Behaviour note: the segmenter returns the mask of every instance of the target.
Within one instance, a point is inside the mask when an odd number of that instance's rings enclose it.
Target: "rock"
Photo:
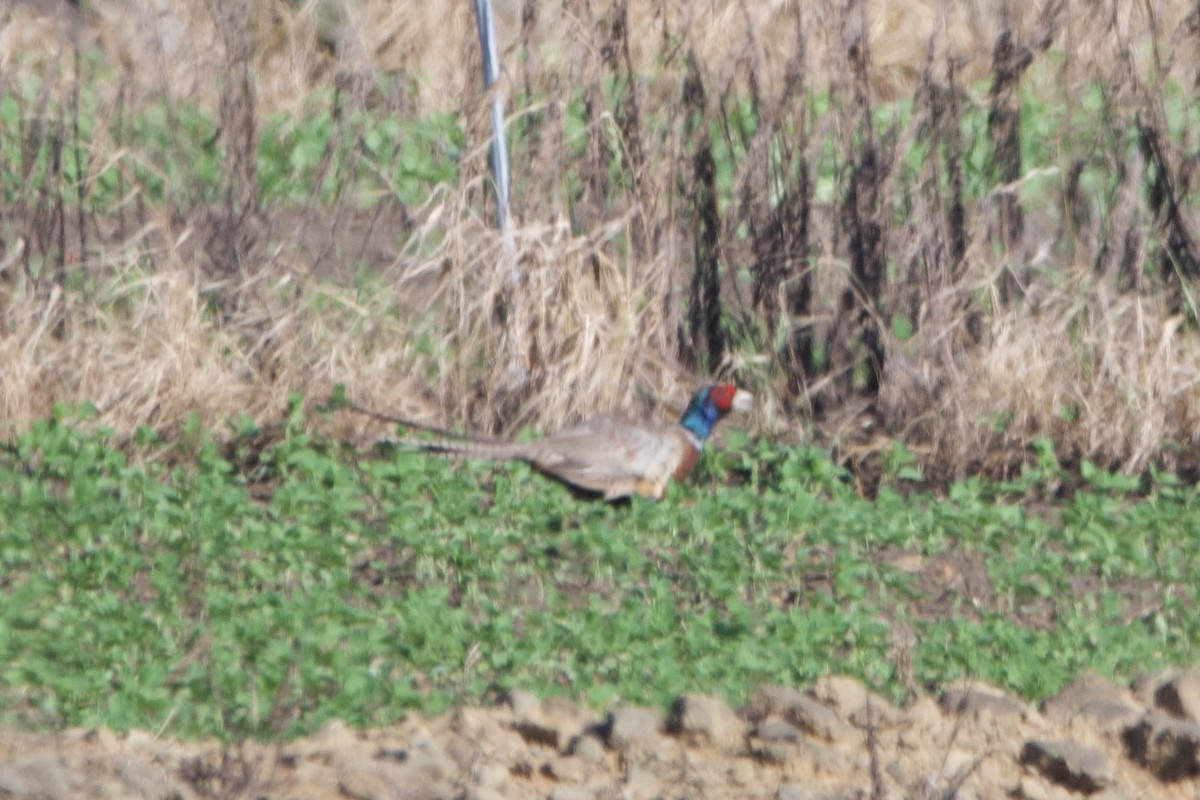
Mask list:
[[[805,734],[793,725],[776,717],[770,717],[757,725],[751,733],[748,744],[750,754],[759,762],[773,764],[784,764],[800,754],[800,744],[805,741]]]
[[[781,784],[778,789],[775,796],[775,800],[814,800],[815,797],[809,788],[798,784]]]
[[[640,707],[624,706],[611,713],[603,728],[606,744],[611,748],[623,753],[635,750],[648,749],[658,738],[663,721],[661,714],[651,709]]]
[[[841,800],[845,798],[859,796],[854,794],[841,794],[829,791],[818,791],[803,785],[792,783],[780,785],[775,795],[775,800]]]
[[[496,790],[501,789],[508,780],[509,772],[508,768],[502,764],[495,762],[484,762],[474,769],[474,781],[476,785],[484,789]]]
[[[1155,704],[1155,695],[1160,686],[1169,681],[1177,674],[1177,670],[1161,669],[1156,672],[1139,675],[1132,683],[1131,690],[1133,694],[1141,704],[1148,709],[1153,708]]]
[[[574,738],[582,734],[587,724],[578,707],[560,698],[552,698],[544,703],[530,703],[529,694],[520,689],[509,694],[509,704],[514,713],[513,729],[528,742],[547,746],[564,753]]]
[[[493,734],[496,728],[495,715],[488,709],[469,707],[455,708],[451,713],[451,725],[453,730],[473,740],[478,740]]]
[[[558,786],[547,795],[548,800],[595,800],[596,794],[584,787],[570,786]]]
[[[727,753],[737,754],[745,751],[746,724],[723,700],[709,695],[688,693],[680,696],[673,704],[666,725],[667,732],[693,742],[704,742]]]
[[[603,761],[605,752],[604,746],[596,736],[590,734],[586,734],[575,741],[572,747],[572,753],[586,764],[598,764]]]
[[[351,800],[390,800],[393,796],[390,783],[382,776],[376,773],[368,771],[352,771],[344,774],[339,781],[338,786],[341,793]]]
[[[1164,781],[1172,781],[1200,774],[1200,725],[1176,719],[1162,714],[1152,712],[1143,716],[1138,722],[1127,727],[1122,735],[1128,753],[1131,759],[1144,766]]]
[[[1042,712],[1050,722],[1065,726],[1081,718],[1086,724],[1099,727],[1102,732],[1121,730],[1144,712],[1136,702],[1131,692],[1116,685],[1107,679],[1093,672],[1088,672],[1064,688],[1055,696],[1043,701]]]
[[[560,783],[567,784],[580,784],[586,776],[587,766],[581,760],[570,757],[555,757],[546,762],[541,769],[542,774]]]
[[[857,772],[865,772],[869,766],[869,755],[860,748],[831,746],[807,740],[800,744],[803,759],[814,767],[817,772],[835,776],[842,776]]]
[[[771,716],[783,717],[790,706],[801,700],[805,696],[799,691],[788,687],[772,686],[763,686],[758,688],[742,710],[743,715],[752,723],[759,723]]]
[[[1193,669],[1184,671],[1160,685],[1154,693],[1154,702],[1156,707],[1175,717],[1195,723],[1200,723],[1200,673]]]
[[[829,742],[841,742],[856,741],[859,737],[853,727],[841,720],[835,712],[815,699],[798,691],[777,687],[764,687],[757,691],[748,704],[745,713],[750,720],[758,722],[773,716],[780,717],[806,733]]]
[[[767,764],[783,765],[800,756],[801,749],[798,743],[776,740],[755,740],[749,744],[750,754],[760,762]]]
[[[1032,776],[1025,776],[1022,779],[1016,796],[1025,800],[1050,800],[1050,794],[1048,786],[1043,780]]]
[[[473,787],[466,792],[465,796],[466,800],[508,800],[508,796],[500,791],[483,787]]]
[[[24,760],[7,763],[0,763],[0,796],[28,798],[59,798],[67,795],[70,783],[69,778],[59,760],[50,756],[36,756]]]
[[[530,691],[518,688],[510,690],[505,696],[505,702],[517,718],[528,716],[540,709],[541,704],[539,699]]]
[[[758,778],[759,768],[752,762],[746,759],[738,758],[730,769],[729,775],[732,782],[740,786],[746,786],[755,782]]]
[[[660,794],[661,781],[655,774],[647,769],[639,767],[634,767],[627,773],[624,783],[624,790],[622,796],[631,800],[650,800]]]
[[[116,763],[116,773],[131,791],[129,794],[147,800],[172,800],[186,796],[186,791],[184,785],[173,779],[162,768],[124,757]]]
[[[795,743],[803,740],[803,733],[800,729],[789,723],[774,717],[772,717],[759,724],[755,729],[752,735],[764,741],[778,741]]]
[[[871,694],[861,682],[847,676],[831,675],[819,678],[813,683],[810,692],[813,697],[846,717],[865,706]]]
[[[120,737],[113,731],[107,728],[88,728],[84,729],[75,729],[77,735],[84,741],[104,749],[115,749],[120,741]]]
[[[835,712],[813,699],[802,696],[799,701],[788,708],[784,718],[808,734],[830,742],[845,742],[859,738],[853,728],[839,718]]]
[[[152,745],[155,741],[155,736],[151,733],[145,730],[139,729],[129,729],[124,736],[124,740],[127,745],[132,748],[143,748]]]
[[[1017,741],[998,743],[1004,750],[1003,754],[994,751],[976,762],[975,768],[971,771],[967,781],[977,789],[986,797],[989,789],[1000,788],[1006,792],[1015,792],[1019,786],[1022,776],[1029,773],[1019,763],[1019,753],[1017,749]]]
[[[751,755],[759,761],[766,764],[786,765],[790,763],[803,765],[805,769],[821,774],[840,776],[868,769],[870,757],[860,748],[831,745],[803,737],[793,738],[752,739],[750,745]]]
[[[939,772],[948,778],[951,783],[959,783],[978,770],[980,760],[975,753],[955,747],[948,751],[942,761]]]
[[[1107,754],[1098,748],[1081,745],[1073,742],[1052,741],[1033,739],[1026,742],[1020,754],[1020,763],[1031,766],[1051,781],[1070,789],[1087,794],[1098,791],[1112,784],[1114,777],[1113,765]]]
[[[405,766],[410,773],[414,771],[422,772],[433,778],[438,779],[448,778],[455,773],[457,765],[446,753],[433,737],[426,732],[414,738],[411,746],[407,751]]]
[[[942,694],[940,704],[946,715],[966,715],[977,721],[989,717],[993,719],[1020,718],[1025,716],[1027,708],[1025,704],[996,687],[974,680],[961,680],[950,685]]]
[[[927,695],[920,695],[909,703],[902,711],[905,722],[911,727],[924,729],[931,732],[936,732],[946,721],[940,705],[932,698]]]
[[[857,679],[836,675],[819,678],[813,685],[810,692],[814,698],[837,713],[840,718],[848,721],[860,728],[865,728],[872,724],[878,726],[891,726],[903,721],[903,714],[881,695],[869,690]]]
[[[360,748],[341,754],[337,785],[341,793],[352,800],[435,800],[456,795],[448,779],[452,767],[422,758],[401,762],[393,760],[367,756]]]
[[[362,741],[356,733],[339,720],[331,720],[310,736],[288,743],[280,754],[280,762],[295,764],[310,758],[319,758],[329,761],[334,753],[354,750]],[[187,769],[194,774],[204,775],[214,770],[219,770],[222,746],[215,744],[204,752],[196,755],[187,761]]]
[[[321,727],[312,738],[314,745],[325,750],[342,750],[355,747],[361,740],[358,734],[339,720],[332,720]]]

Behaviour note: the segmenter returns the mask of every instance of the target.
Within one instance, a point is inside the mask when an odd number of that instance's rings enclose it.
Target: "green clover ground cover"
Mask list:
[[[37,424],[0,457],[0,710],[9,721],[147,728],[184,736],[287,736],[311,730],[336,717],[355,725],[385,724],[412,709],[437,711],[452,703],[484,701],[512,686],[604,703],[622,700],[662,705],[684,689],[719,693],[736,702],[765,681],[801,685],[829,671],[854,674],[899,698],[894,629],[910,629],[914,678],[928,688],[967,673],[1035,698],[1054,691],[1086,667],[1125,677],[1161,664],[1195,661],[1200,632],[1193,595],[1200,582],[1200,508],[1196,491],[1160,476],[1150,490],[1134,496],[1120,478],[1091,470],[1085,488],[1047,514],[1028,513],[1018,500],[1046,478],[1039,472],[1004,487],[969,481],[942,498],[884,490],[872,501],[859,498],[835,466],[812,448],[784,449],[733,437],[725,454],[711,453],[695,482],[673,488],[664,502],[617,505],[577,501],[564,488],[520,465],[455,464],[410,453],[363,460],[292,430],[267,453],[230,462],[200,432],[170,459],[130,460],[99,435],[60,420]],[[990,587],[980,598],[921,583],[916,572],[898,569],[895,553],[933,560],[951,555],[984,565]],[[167,448],[147,435],[144,448]]]

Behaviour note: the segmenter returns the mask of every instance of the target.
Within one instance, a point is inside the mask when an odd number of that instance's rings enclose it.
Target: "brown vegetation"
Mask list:
[[[616,406],[682,402],[700,375],[728,374],[765,398],[757,422],[772,435],[797,439],[808,422],[839,458],[868,468],[896,440],[907,443],[938,476],[1009,472],[1025,461],[1036,437],[1049,437],[1060,457],[1138,473],[1149,465],[1194,471],[1200,425],[1200,344],[1196,336],[1195,129],[1171,119],[1170,91],[1192,92],[1200,69],[1196,16],[1185,3],[895,3],[860,0],[688,3],[671,0],[499,2],[512,119],[515,227],[510,238],[492,229],[486,173],[486,116],[472,21],[463,4],[262,0],[139,0],[139,25],[126,25],[125,4],[24,0],[0,9],[0,98],[22,103],[21,146],[0,167],[25,178],[0,217],[0,424],[17,431],[59,403],[95,402],[102,423],[127,434],[140,425],[175,431],[191,413],[213,426],[242,410],[268,424],[282,416],[290,392],[320,404],[338,383],[361,405],[482,432],[549,427]],[[408,115],[455,110],[469,132],[458,181],[416,208],[398,208],[381,174],[378,197],[266,206],[258,195],[255,152],[266,113],[283,110],[301,118],[313,87],[334,87],[339,110]],[[187,172],[188,152],[143,152],[120,132],[141,107],[161,101],[210,109],[225,162],[216,179]],[[115,163],[122,177],[120,202],[98,214],[87,201],[92,179]],[[1027,91],[1060,119],[1034,156],[1021,149],[1040,123],[1020,101]],[[78,130],[80,86],[99,98],[91,134]],[[172,180],[165,204],[146,201],[146,175]],[[583,131],[573,139],[565,124],[571,102],[582,108]],[[362,418],[335,419],[334,435],[361,435]],[[360,263],[380,277],[363,291],[352,280]],[[1097,102],[1085,130],[1065,112]],[[895,113],[894,99],[911,99],[911,114]],[[354,142],[348,121],[335,135]]]

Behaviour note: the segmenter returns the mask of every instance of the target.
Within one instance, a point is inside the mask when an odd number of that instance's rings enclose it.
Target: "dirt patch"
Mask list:
[[[939,697],[920,696],[899,709],[847,677],[826,677],[804,692],[780,687],[761,688],[740,711],[711,696],[683,695],[666,711],[622,706],[601,714],[554,697],[544,701],[518,690],[494,708],[461,708],[431,720],[415,716],[398,726],[361,732],[333,722],[312,736],[285,743],[176,742],[146,732],[72,729],[52,734],[0,731],[0,794],[6,797],[291,798],[407,799],[412,798],[584,798],[723,797],[796,799],[862,797],[1066,798],[1079,796],[1161,798],[1196,797],[1200,791],[1200,726],[1196,717],[1200,673],[1185,672],[1142,681],[1131,691],[1089,673],[1037,709],[984,684],[965,682],[951,686]]]
[[[995,606],[994,587],[988,573],[985,554],[968,552],[955,547],[942,553],[927,557],[911,551],[896,549],[882,553],[877,561],[914,577],[914,600],[910,610],[921,620],[961,617],[975,621],[981,619],[980,610]]]

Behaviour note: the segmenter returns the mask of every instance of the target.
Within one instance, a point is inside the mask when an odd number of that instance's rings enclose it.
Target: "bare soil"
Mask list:
[[[334,722],[308,738],[276,743],[178,742],[148,732],[71,729],[47,735],[0,730],[0,796],[16,798],[351,798],[358,800],[425,798],[775,798],[791,800],[806,798],[1177,798],[1200,797],[1200,727],[1197,723],[1200,676],[1186,672],[1139,681],[1131,690],[1088,674],[1037,709],[986,685],[966,682],[949,687],[940,698],[920,696],[898,709],[849,678],[825,677],[805,692],[777,687],[763,688],[739,711],[710,696],[683,695],[667,711],[623,706],[600,713],[554,697],[543,702],[520,690],[493,708],[461,708],[431,720],[415,715],[395,727],[360,732]]]

